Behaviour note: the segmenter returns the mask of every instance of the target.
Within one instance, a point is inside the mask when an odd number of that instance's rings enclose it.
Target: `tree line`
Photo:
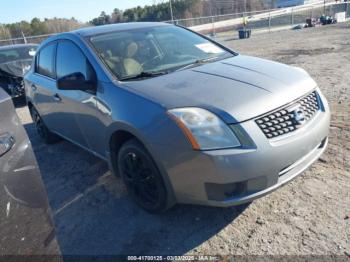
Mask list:
[[[145,21],[167,21],[171,20],[170,6],[168,0],[161,3],[145,6],[143,7],[139,6],[123,10],[115,8],[113,12],[109,14],[103,12],[97,17],[86,23],[80,22],[74,18],[69,19],[59,18],[47,19],[41,20],[38,18],[33,18],[30,22],[24,21],[8,24],[0,24],[0,39],[21,38],[24,36],[31,36],[56,33],[68,31],[87,26],[96,26],[114,23]],[[225,0],[172,0],[173,14],[175,19],[183,19],[197,17],[246,12],[268,8],[272,0],[235,0],[231,1]],[[185,24],[189,26],[192,24]]]
[[[41,20],[38,18],[33,18],[30,22],[24,21],[8,24],[0,24],[0,39],[22,38],[28,36],[32,36],[50,34],[69,31],[77,29],[89,25],[86,23],[82,23],[78,21],[74,18],[69,19],[59,18],[47,19]]]
[[[173,13],[174,19],[183,19],[207,16],[211,16],[245,12],[260,10],[271,7],[271,6],[275,0],[200,0],[172,0]],[[90,24],[97,26],[107,24],[123,22],[148,21],[171,21],[171,15],[169,1],[164,1],[161,3],[149,6],[141,7],[140,6],[123,11],[117,8],[110,14],[102,12],[99,17],[95,18],[90,21]]]

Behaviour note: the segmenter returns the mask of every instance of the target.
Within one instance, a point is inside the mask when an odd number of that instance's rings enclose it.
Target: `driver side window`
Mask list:
[[[69,41],[63,41],[58,43],[57,49],[56,66],[57,75],[57,79],[75,73],[80,73],[84,76],[86,81],[94,81],[96,77],[95,78],[95,73],[92,67],[87,59],[80,49],[73,43]]]

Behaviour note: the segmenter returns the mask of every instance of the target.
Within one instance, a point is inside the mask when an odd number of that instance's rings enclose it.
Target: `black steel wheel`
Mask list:
[[[38,134],[43,141],[44,143],[49,144],[55,143],[59,141],[61,139],[57,135],[51,132],[46,126],[38,112],[33,108],[31,108],[30,111],[36,130]]]
[[[132,139],[124,144],[120,150],[118,156],[118,170],[123,180],[132,199],[140,206],[147,211],[153,213],[158,213],[163,211],[166,209],[167,199],[166,200],[167,192],[162,177],[158,169],[151,156],[140,142],[136,139]]]

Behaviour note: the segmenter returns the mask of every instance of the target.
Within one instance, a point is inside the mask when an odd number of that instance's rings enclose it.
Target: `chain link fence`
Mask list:
[[[245,16],[248,21],[248,27],[254,31],[268,31],[293,27],[300,24],[305,24],[307,18],[312,18],[319,19],[323,14],[334,17],[336,13],[340,13],[345,12],[345,18],[350,20],[350,0],[342,2],[322,2],[299,6],[285,8],[273,9],[249,12],[221,15],[176,20],[165,22],[173,23],[190,28],[201,33],[214,35],[218,33],[231,32],[242,27],[243,19]],[[27,43],[40,43],[48,37],[55,34],[47,34],[49,35],[29,36],[24,36],[23,38],[5,39],[0,40],[0,46]]]
[[[262,30],[264,31],[268,31],[286,28],[291,28],[297,25],[302,25],[306,23],[306,19],[310,18],[319,19],[323,14],[334,17],[336,13],[345,13],[345,19],[350,19],[350,2],[336,2],[328,3],[320,2],[317,3],[300,6],[285,8],[242,13],[197,18],[176,20],[173,22],[179,25],[187,27],[204,34],[209,34],[214,35],[221,32],[226,32],[239,29],[243,26],[243,22],[244,16],[248,21],[248,27],[254,31]]]
[[[39,44],[44,40],[50,36],[55,34],[44,34],[46,35],[29,36],[25,36],[21,38],[5,39],[0,40],[0,46],[9,45],[21,44],[28,43],[34,43]]]

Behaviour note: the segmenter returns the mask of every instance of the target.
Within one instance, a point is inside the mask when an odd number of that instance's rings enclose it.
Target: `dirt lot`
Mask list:
[[[150,255],[171,254],[175,255],[192,254],[278,254],[303,255],[316,254],[323,255],[338,254],[350,259],[350,95],[349,87],[350,79],[350,23],[313,29],[308,29],[297,31],[284,31],[257,35],[247,40],[221,39],[223,43],[242,53],[266,58],[301,67],[307,70],[315,79],[330,102],[332,110],[332,119],[329,148],[322,158],[310,169],[286,186],[271,194],[244,207],[223,209],[194,206],[177,206],[165,214],[155,216],[145,213],[131,202],[119,180],[111,175],[106,164],[66,141],[48,147],[40,142],[33,128],[26,108],[19,108],[18,112],[30,136],[48,193],[51,206],[54,211],[58,240],[63,254],[135,254]]]

